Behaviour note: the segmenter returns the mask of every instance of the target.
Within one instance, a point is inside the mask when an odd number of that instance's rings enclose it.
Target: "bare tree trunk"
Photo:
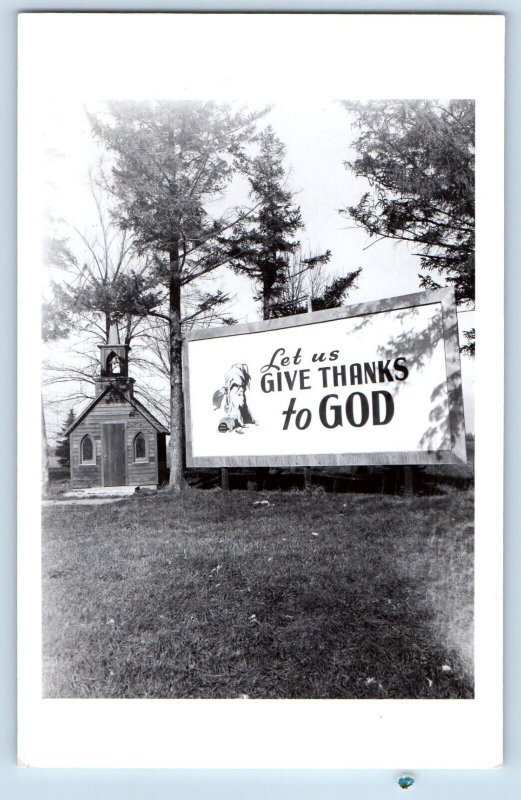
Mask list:
[[[169,445],[170,459],[170,470],[169,487],[177,493],[183,490],[185,483],[184,471],[185,467],[184,418],[184,402],[182,380],[182,343],[181,320],[181,280],[178,253],[176,249],[170,253],[169,317],[170,353],[170,441]]]
[[[41,399],[41,479],[42,485],[41,490],[44,497],[48,494],[49,480],[48,446],[46,432],[45,418],[44,414],[43,397]]]
[[[270,301],[268,293],[265,287],[264,289],[263,294],[263,319],[267,321],[270,317]]]
[[[265,277],[263,283],[263,292],[262,296],[263,306],[263,320],[269,320],[270,318],[271,290],[272,286]],[[263,490],[265,487],[266,479],[269,474],[269,468],[265,467],[256,467],[255,476],[258,490]]]

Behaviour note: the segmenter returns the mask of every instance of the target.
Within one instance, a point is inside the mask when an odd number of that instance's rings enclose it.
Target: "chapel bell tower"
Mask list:
[[[108,342],[98,346],[100,350],[100,373],[95,382],[96,396],[102,393],[108,385],[112,385],[116,387],[128,397],[133,397],[133,389],[134,379],[128,376],[128,356],[130,348],[129,344],[121,344],[119,334],[117,323],[112,323],[109,331]]]

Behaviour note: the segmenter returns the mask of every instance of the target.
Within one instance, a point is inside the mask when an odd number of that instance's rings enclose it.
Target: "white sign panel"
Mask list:
[[[466,462],[466,454],[456,311],[452,291],[442,290],[257,323],[209,329],[191,334],[185,345],[185,395],[187,466],[407,464]]]

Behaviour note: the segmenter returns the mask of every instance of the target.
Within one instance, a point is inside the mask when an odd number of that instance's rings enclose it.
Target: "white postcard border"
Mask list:
[[[502,628],[501,569],[503,434],[503,75],[504,19],[500,16],[379,16],[263,17],[223,16],[217,19],[147,15],[148,19],[119,15],[99,16],[32,14],[20,18],[19,193],[19,452],[22,469],[19,498],[19,654],[19,763],[35,766],[102,767],[242,767],[299,768],[397,767],[404,763],[416,768],[437,767],[472,768],[497,766],[501,761]],[[41,107],[34,80],[38,65],[30,51],[32,38],[68,29],[67,52],[78,45],[78,57],[67,65],[62,91],[75,87],[88,95],[84,64],[81,72],[79,43],[87,25],[114,26],[117,17],[118,34],[152,25],[196,26],[209,49],[217,25],[224,36],[241,36],[240,25],[255,23],[257,36],[262,25],[274,25],[279,34],[290,24],[289,44],[302,59],[306,56],[305,37],[318,34],[317,27],[330,26],[331,37],[344,34],[346,73],[355,75],[346,94],[364,97],[467,97],[476,99],[477,160],[477,226],[476,493],[476,699],[461,701],[325,701],[41,700],[40,483],[40,377],[38,372],[39,312],[39,236],[41,205],[36,191],[38,164],[34,159],[31,120]],[[121,96],[120,73],[106,76],[105,92]],[[264,74],[260,95],[279,85],[275,74]],[[365,72],[353,72],[349,67],[361,64],[370,44],[372,55]],[[329,42],[320,37],[323,61],[332,68]],[[319,77],[310,85],[300,87],[300,96],[321,90]],[[333,73],[327,93],[338,96],[338,80]],[[230,82],[215,86],[215,95],[230,91]],[[443,62],[434,64],[432,57],[442,46]],[[137,94],[144,91],[145,82],[133,88]],[[384,71],[377,65],[389,55]],[[156,68],[162,57],[158,48]]]

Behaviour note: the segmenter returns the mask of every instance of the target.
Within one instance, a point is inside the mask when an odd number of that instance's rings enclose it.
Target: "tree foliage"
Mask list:
[[[65,421],[61,429],[55,452],[61,467],[70,467],[70,444],[69,437],[64,435],[65,433],[75,420],[74,410],[71,408],[68,413]]]
[[[445,102],[427,100],[415,101],[401,101],[343,102],[344,107],[351,115],[359,135],[353,146],[358,156],[345,164],[355,175],[367,179],[370,187],[357,204],[342,210],[373,237],[409,242],[416,247],[423,272],[419,275],[422,288],[438,288],[443,284],[453,286],[458,304],[473,306],[475,295],[475,270],[474,261],[475,239],[474,185],[475,143],[474,101],[468,100],[453,100]],[[473,352],[473,340],[471,335],[465,347]]]
[[[324,254],[310,253],[304,255],[300,246],[297,251],[291,255],[287,262],[285,279],[280,297],[280,301],[272,306],[272,314],[275,318],[296,314],[305,313],[310,310],[315,311],[323,310],[340,306],[345,303],[352,289],[356,288],[358,278],[361,272],[361,268],[332,278],[327,275],[326,269],[331,257],[331,252],[327,250]]]
[[[51,274],[50,290],[42,308],[42,338],[48,342],[69,338],[69,355],[74,354],[74,360],[57,361],[53,358],[44,362],[44,386],[61,386],[59,404],[76,404],[92,397],[93,385],[99,373],[96,343],[106,343],[111,324],[116,321],[123,341],[133,345],[133,368],[149,367],[144,352],[144,335],[150,326],[144,323],[144,312],[158,303],[155,287],[149,287],[147,259],[135,253],[129,232],[121,231],[111,217],[111,198],[103,188],[104,176],[102,170],[90,171],[89,180],[90,197],[95,215],[91,224],[78,227],[61,218],[49,216],[47,237],[44,243],[45,263]],[[140,382],[140,395],[165,420],[164,396]]]
[[[41,327],[42,341],[47,342],[57,341],[68,336],[73,328],[73,320],[67,309],[62,307],[55,296],[51,300],[42,302],[42,312]]]
[[[99,369],[95,344],[107,341],[111,323],[116,322],[123,341],[132,345],[132,369],[139,375],[159,378],[152,386],[148,380],[138,382],[140,396],[167,425],[169,403],[161,389],[164,379],[169,379],[167,318],[150,318],[151,313],[160,311],[164,304],[166,293],[158,284],[150,267],[151,259],[135,252],[130,231],[120,231],[111,214],[111,198],[103,188],[106,178],[101,170],[90,175],[90,192],[96,212],[95,222],[88,227],[81,229],[62,221],[53,220],[45,245],[46,265],[52,269],[51,296],[43,305],[42,330],[46,342],[71,337],[70,351],[75,353],[74,364],[45,361],[45,385],[68,384],[70,388],[61,400],[75,403],[90,397]],[[214,301],[217,293],[208,290],[211,285],[211,275],[201,285],[191,284],[183,294],[182,311],[183,328],[229,320]],[[81,335],[81,343],[75,340]]]
[[[233,230],[234,240],[230,254],[232,258],[231,265],[236,272],[247,275],[257,287],[253,298],[262,303],[263,319],[276,315],[273,309],[274,302],[281,297],[287,278],[288,257],[298,249],[299,242],[295,235],[303,226],[300,208],[293,203],[292,193],[285,185],[285,170],[284,165],[285,147],[269,125],[259,136],[259,154],[250,160],[247,171],[254,211],[235,225]]]
[[[158,281],[168,284],[173,269],[178,272],[181,284],[185,285],[215,269],[227,261],[219,237],[232,223],[225,214],[213,216],[208,205],[231,183],[239,161],[244,158],[244,147],[253,135],[255,119],[260,115],[231,110],[230,106],[211,102],[173,101],[156,103],[116,102],[108,104],[109,121],[91,117],[94,132],[114,156],[111,187],[118,199],[116,217],[122,229],[131,231],[137,251],[153,255]]]
[[[56,326],[57,337],[68,335],[73,329],[94,336],[103,342],[107,341],[111,323],[117,322],[127,344],[131,342],[142,320],[143,312],[157,305],[159,297],[148,277],[148,260],[136,254],[131,235],[126,231],[121,232],[111,217],[110,198],[98,184],[104,177],[102,172],[98,176],[90,175],[90,191],[96,213],[96,224],[87,231],[62,223],[59,229],[47,237],[45,244],[46,265],[62,278],[51,282],[52,298],[44,306],[43,326],[52,332]],[[139,298],[139,309],[135,308],[137,304],[135,298]]]
[[[255,123],[260,115],[213,102],[167,101],[163,102],[113,102],[108,105],[108,116],[90,117],[94,133],[103,142],[113,159],[110,187],[117,199],[116,218],[122,230],[131,232],[137,253],[150,258],[149,278],[158,291],[157,306],[142,311],[165,321],[168,327],[170,378],[170,485],[179,491],[184,485],[184,453],[182,371],[183,298],[189,286],[228,262],[226,233],[237,221],[237,214],[219,213],[215,202],[231,182],[245,155],[245,148],[255,134]],[[227,296],[221,291],[202,293],[189,321],[204,317],[226,302]]]

